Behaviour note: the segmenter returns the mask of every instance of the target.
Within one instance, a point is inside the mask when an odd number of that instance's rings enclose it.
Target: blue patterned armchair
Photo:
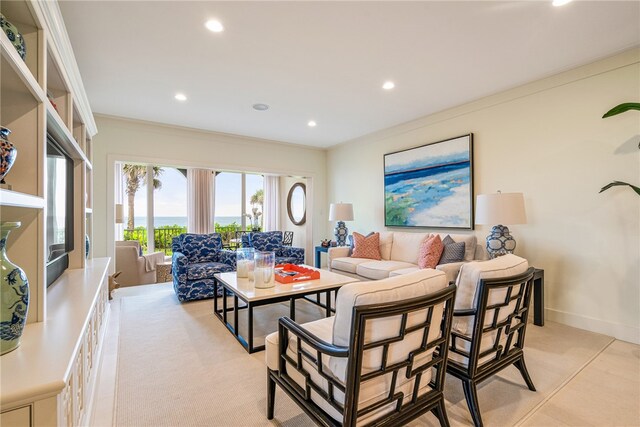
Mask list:
[[[186,233],[173,238],[172,243],[172,269],[174,289],[178,298],[181,302],[210,298],[217,296],[222,296],[222,290],[218,289],[219,295],[214,295],[214,273],[235,271],[236,265],[236,255],[234,251],[222,249],[222,240],[220,234],[216,233],[208,234],[192,234]]]
[[[304,249],[287,246],[283,246],[283,233],[280,231],[272,231],[268,232],[252,232],[242,236],[242,247],[252,247],[256,250],[261,251],[274,251],[276,258],[276,264],[290,263],[293,264],[304,264]]]

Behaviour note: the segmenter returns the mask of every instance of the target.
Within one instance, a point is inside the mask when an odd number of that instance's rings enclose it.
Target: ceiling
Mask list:
[[[640,44],[640,2],[578,1],[554,8],[550,1],[472,2],[321,2],[60,1],[60,6],[93,112],[104,114],[319,147],[327,147],[581,65]],[[213,34],[203,26],[209,18],[220,19],[226,31]],[[270,105],[269,110],[261,112],[251,108],[256,102]],[[381,87],[386,80],[393,80],[397,86],[388,92]],[[173,96],[180,91],[189,98],[184,102],[176,101]],[[311,119],[317,122],[317,127],[306,126]]]

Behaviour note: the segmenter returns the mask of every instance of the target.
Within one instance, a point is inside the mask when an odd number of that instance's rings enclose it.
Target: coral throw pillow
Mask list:
[[[437,234],[427,239],[422,243],[418,259],[418,264],[420,269],[430,268],[434,268],[437,266],[441,256],[444,249],[444,246],[441,239]]]
[[[380,235],[377,232],[365,237],[365,236],[354,231],[353,235],[354,239],[354,248],[351,257],[358,258],[364,258],[377,260],[381,260],[381,256],[379,246],[379,239]]]

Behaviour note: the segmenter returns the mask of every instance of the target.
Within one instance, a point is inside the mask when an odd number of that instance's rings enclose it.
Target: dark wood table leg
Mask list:
[[[538,326],[544,326],[544,270],[540,269],[536,269],[534,273],[534,324]]]
[[[228,323],[227,320],[227,301],[226,294],[223,289],[222,303],[223,307],[223,311],[222,315],[223,321],[226,325]]]
[[[248,337],[247,341],[248,347],[248,351],[249,353],[253,353],[256,349],[254,349],[253,342],[253,332],[254,334],[253,325],[253,312],[254,306],[250,303],[248,303]]]
[[[218,306],[218,299],[217,295],[218,291],[218,281],[214,279],[214,315],[215,315],[219,317]]]
[[[295,321],[295,298],[291,298],[290,301],[290,318]]]
[[[234,294],[233,300],[234,302],[234,314],[233,312],[234,320],[234,327],[236,331],[236,335],[240,334],[238,333],[239,329],[238,314],[239,310],[238,303],[238,299],[237,295]]]
[[[331,291],[329,290],[330,291],[326,291],[325,295],[326,301],[325,300],[326,312],[326,317],[330,317],[331,315]]]

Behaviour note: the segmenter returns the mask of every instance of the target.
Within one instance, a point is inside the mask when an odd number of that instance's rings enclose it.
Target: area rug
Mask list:
[[[212,313],[213,301],[209,300],[180,304],[171,289],[163,289],[147,295],[121,298],[115,415],[114,420],[116,426],[313,426],[312,421],[280,390],[276,394],[275,420],[266,420],[266,368],[263,351],[250,356]],[[479,402],[485,426],[507,426],[516,424],[555,392],[612,342],[612,338],[549,322],[543,327],[529,325],[527,333],[526,362],[538,392],[529,391],[515,368],[511,367],[478,386]],[[448,375],[445,393],[449,418],[452,425],[472,425],[460,382]],[[278,317],[288,315],[288,305],[284,303],[256,309],[256,340],[260,340],[269,332],[275,330]],[[312,304],[300,303],[297,310],[298,321],[302,322],[321,317],[323,312]],[[436,426],[438,422],[430,413],[409,424],[413,426]],[[240,328],[246,331],[246,313],[242,313]]]

